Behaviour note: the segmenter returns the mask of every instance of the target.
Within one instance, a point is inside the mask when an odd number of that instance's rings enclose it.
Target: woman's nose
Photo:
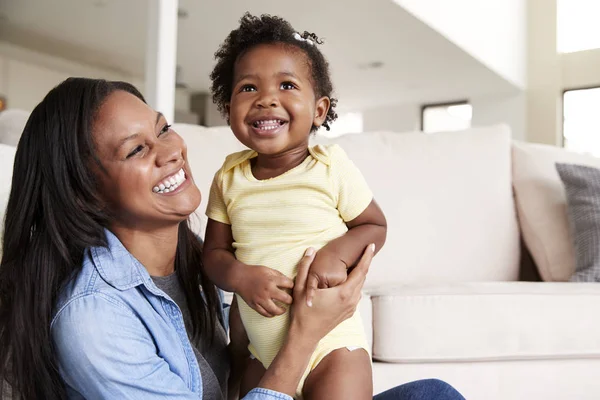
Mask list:
[[[156,164],[159,166],[163,166],[169,163],[174,162],[178,162],[182,160],[183,156],[183,147],[176,143],[159,143],[157,149]]]

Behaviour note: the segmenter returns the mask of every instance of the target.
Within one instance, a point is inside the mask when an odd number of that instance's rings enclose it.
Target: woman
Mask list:
[[[226,345],[225,320],[218,292],[205,276],[201,261],[201,243],[188,227],[187,218],[200,204],[201,197],[191,175],[184,142],[168,125],[164,117],[147,106],[141,94],[128,83],[72,78],[55,87],[32,112],[19,143],[15,159],[12,187],[6,214],[0,275],[0,373],[23,399],[200,399],[219,399],[234,395],[239,385],[239,373],[247,359],[246,338],[235,309],[230,317],[232,345]],[[373,252],[369,247],[345,284],[318,292],[311,307],[305,306],[305,279],[315,252],[309,249],[300,264],[293,294],[291,329],[285,344],[257,388],[250,392],[245,399],[286,399],[293,393],[315,345],[327,332],[354,312]],[[397,388],[388,398],[462,399],[452,388],[440,381],[424,381]]]

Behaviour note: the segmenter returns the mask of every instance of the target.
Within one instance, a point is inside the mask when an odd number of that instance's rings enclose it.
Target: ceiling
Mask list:
[[[206,91],[209,86],[208,76],[214,64],[213,54],[230,30],[235,28],[240,17],[246,10],[255,14],[268,13],[285,17],[300,31],[313,31],[326,40],[322,48],[331,65],[334,82],[341,109],[363,109],[392,104],[440,102],[516,92],[515,87],[390,0],[304,0],[300,1],[234,0],[180,0],[178,7],[188,15],[178,21],[178,63],[181,67],[183,80],[193,91]],[[0,39],[36,50],[139,76],[144,74],[147,7],[147,0],[0,0]],[[372,69],[363,67],[374,62],[382,63],[383,67]]]

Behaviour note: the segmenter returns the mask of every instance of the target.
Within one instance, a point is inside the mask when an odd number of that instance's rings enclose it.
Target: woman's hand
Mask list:
[[[315,293],[318,288],[324,289],[337,286],[345,281],[348,275],[348,267],[339,255],[325,247],[317,252],[315,257],[310,266],[307,281],[307,305],[311,305]]]
[[[314,293],[311,307],[307,303],[307,295],[311,290],[307,284],[310,267],[315,257],[314,249],[309,248],[298,265],[298,270],[293,292],[293,302],[291,310],[291,317],[290,334],[296,333],[317,342],[340,323],[354,314],[361,297],[361,292],[374,252],[374,244],[370,244],[365,250],[356,267],[350,272],[346,281],[335,287],[324,289],[317,289]]]
[[[276,391],[293,396],[311,356],[319,341],[329,332],[341,322],[353,315],[361,296],[361,292],[374,252],[374,245],[370,245],[365,250],[356,267],[349,273],[348,278],[345,282],[333,288],[317,289],[314,295],[312,306],[308,306],[306,297],[308,292],[307,279],[310,266],[315,256],[315,249],[309,249],[298,265],[298,270],[293,292],[293,303],[291,309],[291,324],[284,344],[259,383],[259,387]]]

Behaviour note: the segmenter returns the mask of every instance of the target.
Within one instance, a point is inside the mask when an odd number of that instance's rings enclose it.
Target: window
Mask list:
[[[422,131],[426,133],[432,133],[436,132],[461,130],[470,128],[472,116],[472,106],[466,102],[432,105],[427,105],[422,107],[421,125]]]
[[[318,132],[318,134],[327,137],[331,138],[340,136],[345,134],[354,133],[359,133],[363,132],[363,116],[361,113],[354,112],[337,115],[339,117],[331,124],[331,128],[328,132],[325,128],[321,128]]]
[[[564,147],[574,151],[590,153],[596,156],[600,156],[600,112],[600,88],[592,88],[588,89],[582,89],[565,91],[563,98],[563,139]]]
[[[564,53],[600,48],[600,24],[598,24],[598,16],[600,13],[600,1],[596,0],[557,0],[557,52]]]

